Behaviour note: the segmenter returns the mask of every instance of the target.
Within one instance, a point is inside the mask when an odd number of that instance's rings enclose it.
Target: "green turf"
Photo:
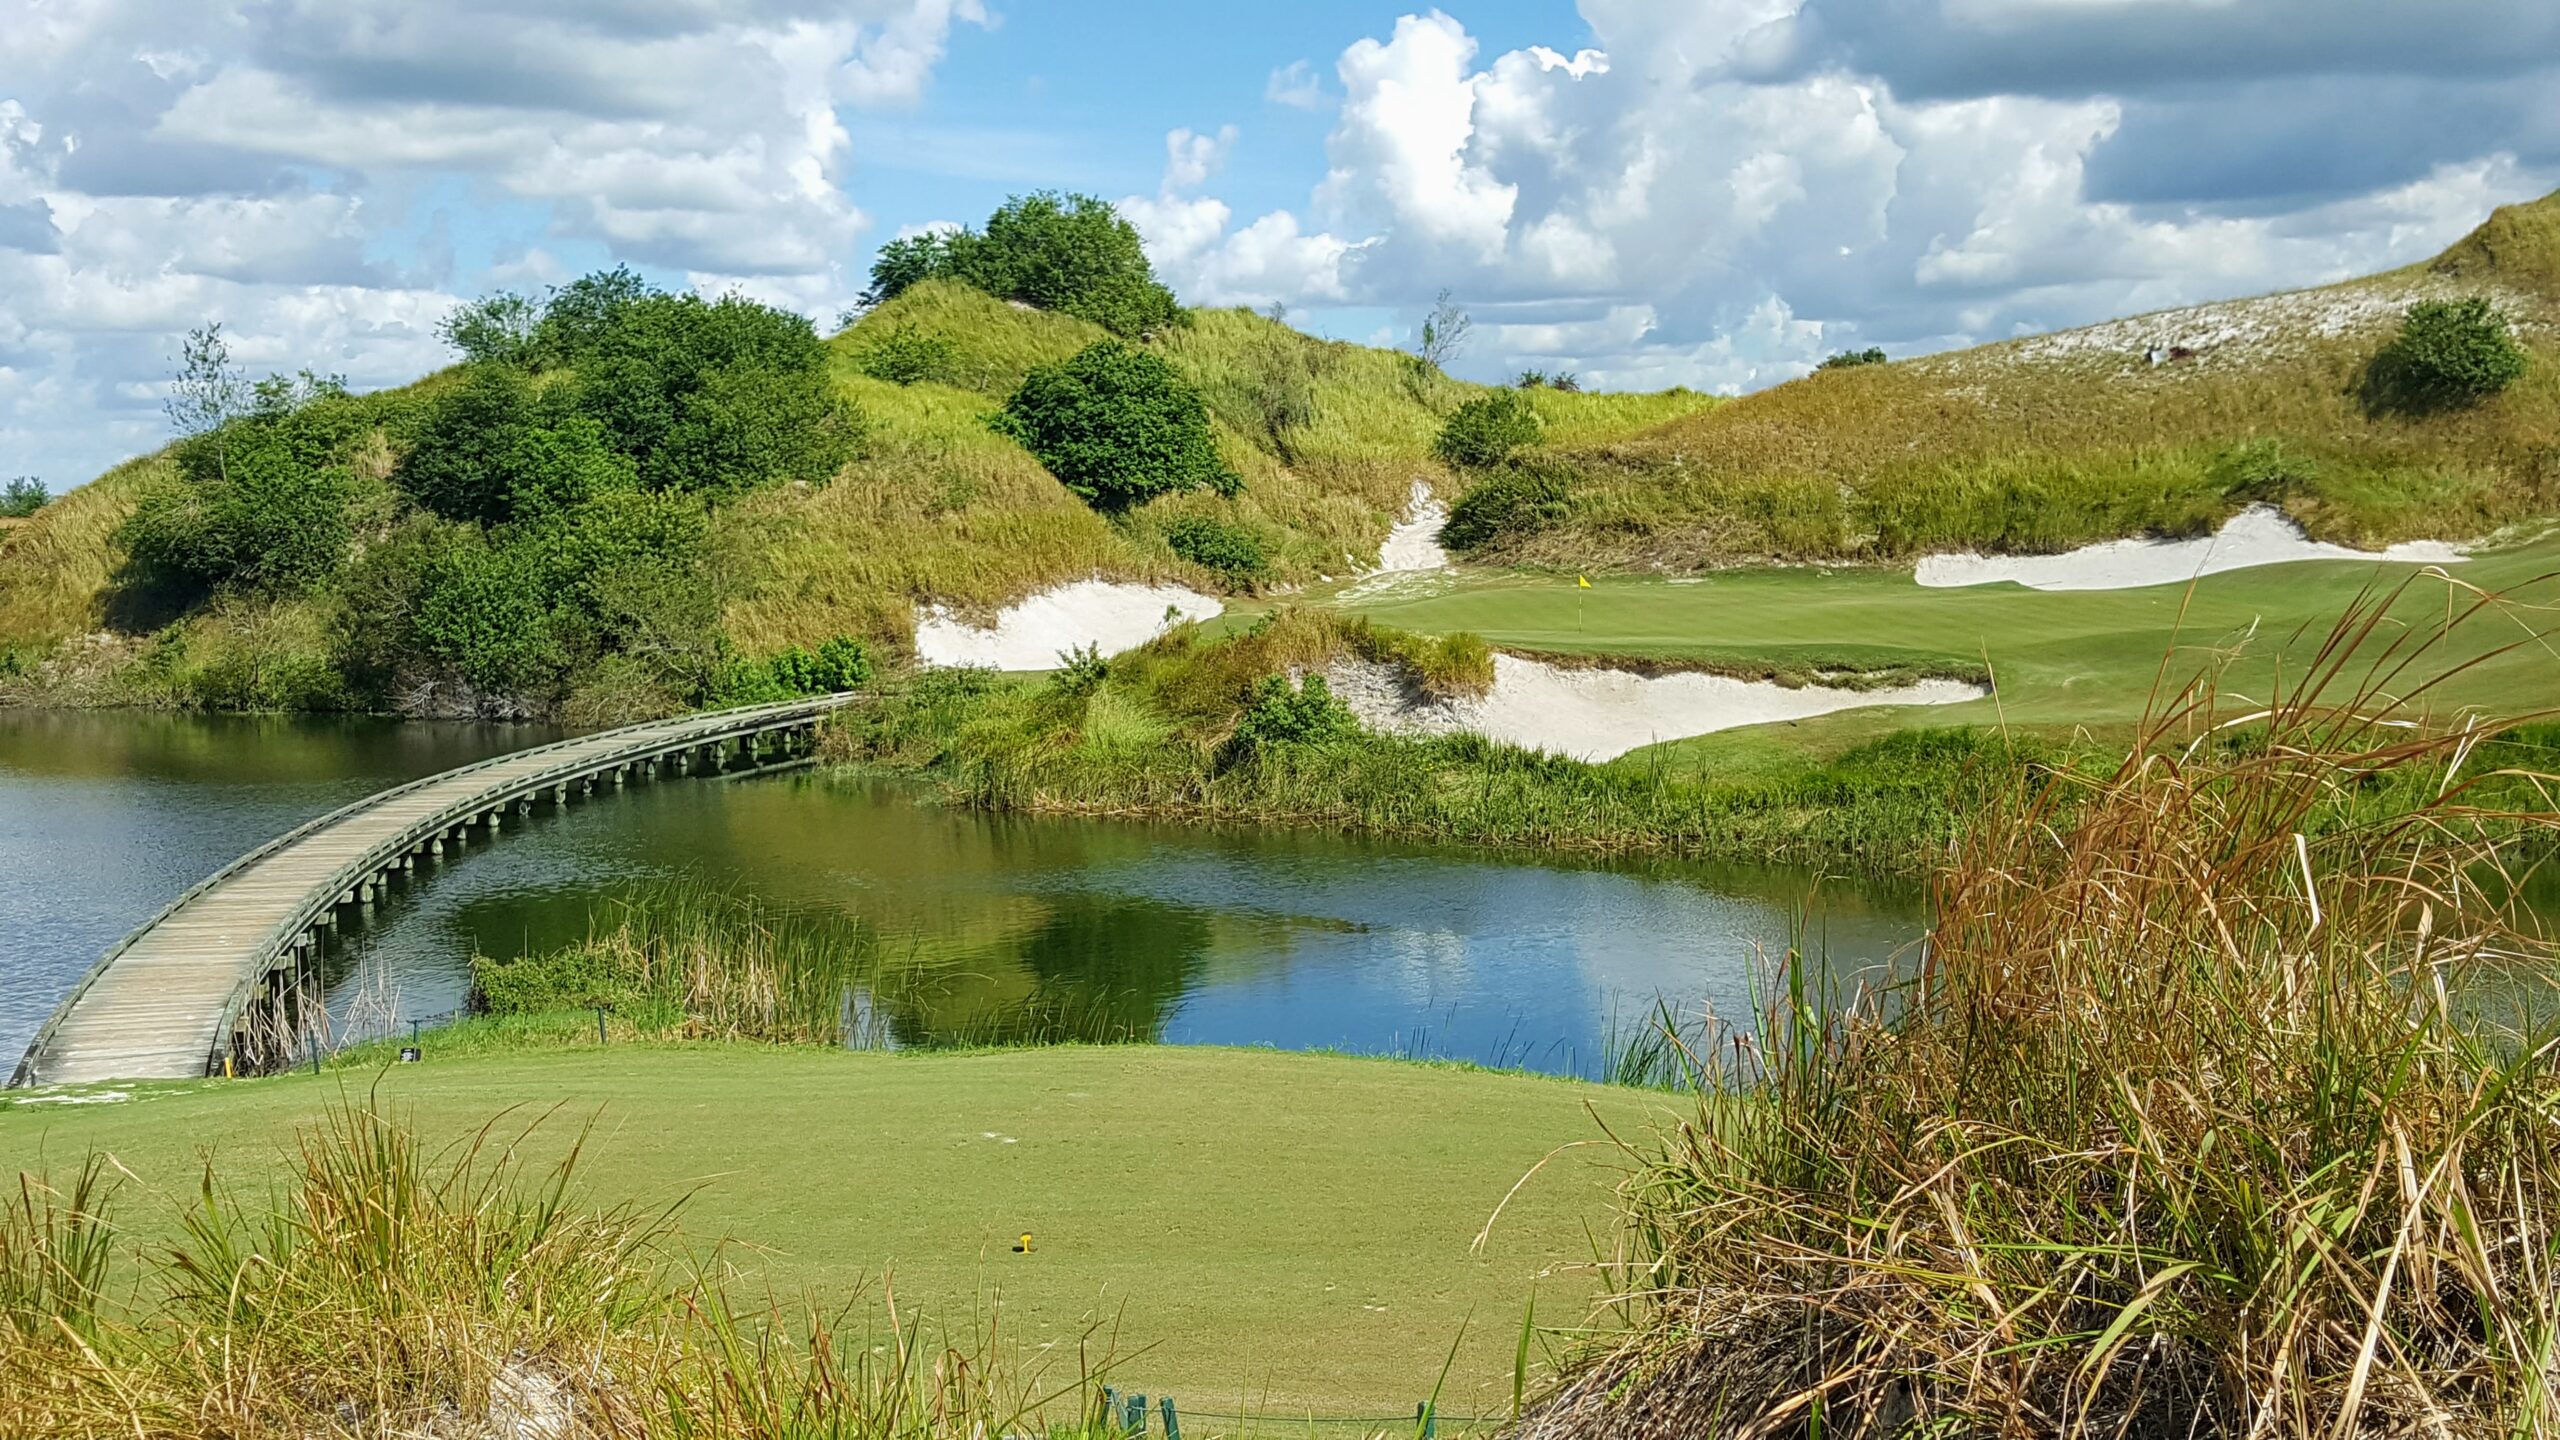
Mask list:
[[[583,1174],[594,1197],[661,1202],[690,1194],[679,1221],[696,1241],[733,1237],[755,1283],[835,1295],[892,1268],[899,1305],[949,1313],[998,1294],[1016,1335],[1072,1338],[1088,1317],[1118,1318],[1124,1387],[1176,1396],[1205,1432],[1218,1414],[1411,1413],[1472,1315],[1443,1406],[1450,1414],[1489,1413],[1509,1405],[1513,1348],[1533,1288],[1544,1322],[1568,1319],[1589,1295],[1587,1226],[1605,1235],[1606,1148],[1571,1150],[1522,1190],[1480,1256],[1468,1247],[1509,1188],[1560,1143],[1601,1138],[1594,1111],[1622,1134],[1640,1134],[1663,1097],[1564,1081],[1340,1057],[1183,1047],[1069,1048],[926,1056],[747,1047],[637,1045],[452,1059],[429,1041],[429,1063],[380,1072],[381,1098],[412,1109],[424,1134],[456,1137],[512,1106],[563,1109],[527,1153],[554,1154],[589,1116],[598,1123]],[[131,1089],[125,1103],[0,1105],[0,1168],[68,1168],[95,1147],[132,1173],[121,1218],[145,1237],[166,1232],[207,1151],[253,1194],[301,1123],[342,1093],[364,1096],[373,1071]],[[1027,1257],[1010,1248],[1024,1230],[1036,1237]]]
[[[2038,592],[2013,584],[1926,590],[1899,568],[1737,570],[1687,581],[1628,576],[1593,577],[1587,591],[1569,574],[1484,574],[1438,592],[1352,594],[1337,603],[1389,625],[1427,633],[1474,631],[1501,648],[1804,667],[1990,665],[1998,680],[1998,700],[1946,707],[1881,707],[1700,738],[1637,753],[1633,763],[1713,759],[1724,773],[1776,752],[1828,751],[1900,727],[2007,724],[2047,731],[2121,726],[2141,718],[2167,655],[2171,675],[2189,677],[2225,647],[2244,646],[2238,691],[2265,684],[2279,655],[2306,653],[2294,636],[2307,625],[2314,641],[2367,586],[2395,583],[2418,567],[2318,560],[2225,573],[2195,583],[2112,591]],[[2462,585],[2493,589],[2546,607],[2560,601],[2560,539],[2547,538],[2446,568],[2457,583],[2420,578],[2394,615],[2414,623],[2467,600]],[[2510,715],[2560,705],[2560,648],[2533,642],[2464,676],[2442,693],[2447,703],[2476,704]],[[2474,650],[2549,631],[2556,616],[2544,608],[2466,626]]]

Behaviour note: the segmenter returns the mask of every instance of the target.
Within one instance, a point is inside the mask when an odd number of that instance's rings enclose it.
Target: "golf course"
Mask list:
[[[1527,1076],[1318,1055],[1146,1046],[883,1056],[798,1048],[627,1043],[600,1048],[574,1015],[543,1040],[483,1051],[429,1036],[425,1064],[386,1066],[386,1048],[351,1053],[325,1070],[252,1082],[140,1085],[0,1099],[0,1167],[66,1180],[88,1153],[104,1154],[120,1178],[117,1245],[128,1255],[174,1240],[208,1170],[251,1205],[294,1170],[297,1133],[332,1103],[375,1106],[446,1146],[485,1130],[541,1170],[578,1145],[577,1192],[595,1203],[671,1207],[687,1254],[739,1273],[742,1290],[791,1304],[892,1291],[905,1313],[964,1330],[1000,1313],[1002,1335],[1073,1383],[1079,1345],[1110,1357],[1119,1388],[1176,1397],[1189,1427],[1208,1433],[1300,1431],[1308,1416],[1389,1418],[1433,1397],[1450,1416],[1509,1416],[1516,1348],[1531,1296],[1549,1320],[1579,1316],[1595,1292],[1590,1245],[1607,1231],[1608,1192],[1625,1167],[1600,1126],[1637,1139],[1682,1113],[1675,1097]]]
[[[2487,1013],[2560,973],[2550,906],[2560,669],[2560,195],[2499,209],[2435,259],[2339,283],[1900,359],[1854,349],[1742,395],[1591,390],[1571,371],[1471,382],[1445,368],[1472,319],[1443,290],[1411,350],[1318,337],[1274,307],[1183,307],[1114,205],[1046,190],[884,244],[861,302],[830,328],[747,292],[673,288],[624,265],[450,309],[446,369],[362,393],[311,367],[252,383],[213,321],[186,332],[169,386],[173,437],[0,530],[0,930],[0,1037],[58,1034],[57,1005],[177,1040],[90,1050],[158,1073],[1,1097],[0,1440],[862,1436],[862,1440],[1312,1436],[2546,1434],[2559,1367],[2560,1097],[2540,1023]]]

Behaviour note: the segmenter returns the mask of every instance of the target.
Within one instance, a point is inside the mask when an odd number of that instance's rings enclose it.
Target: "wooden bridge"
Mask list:
[[[704,714],[604,731],[468,765],[376,794],[279,836],[195,886],[109,950],[56,1008],[16,1069],[11,1085],[42,1085],[114,1079],[177,1078],[270,1067],[288,1055],[300,1008],[318,992],[320,941],[346,907],[366,905],[389,879],[464,844],[475,827],[495,836],[508,816],[668,773],[714,773],[798,759],[812,752],[820,718],[859,697],[841,694]]]

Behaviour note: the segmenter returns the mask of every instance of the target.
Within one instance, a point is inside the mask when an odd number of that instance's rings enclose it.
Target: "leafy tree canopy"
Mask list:
[[[1063,363],[1033,369],[990,425],[1024,445],[1068,488],[1099,509],[1116,512],[1164,494],[1204,487],[1232,494],[1242,483],[1218,459],[1205,405],[1197,392],[1159,355],[1114,339],[1088,346]]]
[[[933,232],[889,243],[874,262],[866,303],[881,303],[927,277],[956,280],[1001,298],[1081,317],[1123,336],[1138,337],[1181,323],[1183,313],[1171,291],[1156,278],[1136,230],[1109,203],[1089,195],[1044,191],[1011,199],[991,216],[983,229]]]

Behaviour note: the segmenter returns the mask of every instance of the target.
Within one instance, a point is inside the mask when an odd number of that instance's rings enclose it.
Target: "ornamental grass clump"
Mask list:
[[[2464,627],[2521,622],[2521,646],[2547,628],[2484,597],[2434,627],[2398,624],[2391,593],[2360,604],[2275,691],[2247,701],[2206,679],[2157,705],[2120,767],[2105,775],[2056,772],[1986,804],[1935,881],[1928,951],[1906,983],[1828,1006],[1800,955],[1779,976],[1757,1036],[1696,1057],[1714,1078],[1694,1121],[1635,1151],[1614,1275],[1617,1329],[1582,1356],[1522,1429],[1527,1436],[2540,1436],[2560,1431],[2553,1366],[2560,1361],[2560,1091],[2545,1034],[2499,1023],[2559,957],[2510,899],[2560,833],[2552,803],[2486,805],[2483,795],[2550,797],[2552,781],[2475,763],[2494,726],[2428,713],[2429,691],[2505,637],[2459,650],[2448,637]]]

